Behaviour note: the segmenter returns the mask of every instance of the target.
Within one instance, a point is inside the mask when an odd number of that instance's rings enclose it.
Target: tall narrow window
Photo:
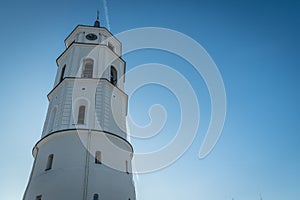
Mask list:
[[[52,167],[54,155],[52,154],[51,153],[48,157],[48,158],[45,171],[50,170]]]
[[[88,59],[84,60],[83,70],[82,73],[82,77],[85,78],[92,78],[93,76],[93,60],[91,59]]]
[[[96,151],[95,156],[95,163],[97,164],[101,164],[101,152],[100,151]]]
[[[83,105],[79,107],[78,115],[77,124],[84,124],[85,116],[85,105],[84,107]]]
[[[129,173],[128,168],[128,161],[126,159],[125,163],[126,167],[125,165],[126,169],[126,173]]]
[[[99,200],[99,195],[98,194],[94,194],[93,196],[93,200]]]
[[[115,67],[111,66],[110,77],[110,81],[115,87],[117,83],[117,69],[116,71]]]
[[[42,200],[42,195],[38,195],[37,197],[36,195],[36,200]]]
[[[63,81],[64,76],[65,72],[66,65],[64,65],[61,72],[60,82]]]

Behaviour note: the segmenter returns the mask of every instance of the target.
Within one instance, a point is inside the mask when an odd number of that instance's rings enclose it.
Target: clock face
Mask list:
[[[97,35],[96,35],[92,33],[88,33],[90,34],[86,35],[86,38],[89,40],[96,40],[97,39]]]

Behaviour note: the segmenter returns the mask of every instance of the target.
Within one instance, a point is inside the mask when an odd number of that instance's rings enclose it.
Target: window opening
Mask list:
[[[86,59],[84,62],[83,70],[82,75],[83,78],[92,78],[93,74],[93,60],[91,59]]]
[[[93,200],[99,200],[99,195],[98,194],[94,194],[93,196]]]
[[[85,118],[85,105],[84,107],[83,105],[79,107],[78,115],[77,124],[84,124]]]
[[[61,72],[60,82],[62,82],[64,77],[66,65],[64,65]]]
[[[95,163],[97,164],[101,164],[101,152],[100,151],[96,151],[95,156]]]
[[[54,155],[52,154],[51,153],[48,157],[48,158],[45,171],[50,170],[52,167]]]
[[[111,66],[110,81],[115,87],[117,84],[117,71],[115,67]]]

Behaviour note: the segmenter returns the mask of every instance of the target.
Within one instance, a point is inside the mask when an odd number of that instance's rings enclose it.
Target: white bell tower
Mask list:
[[[124,92],[125,61],[121,57],[121,44],[105,27],[100,27],[98,16],[94,26],[78,25],[65,40],[66,50],[58,57],[57,62],[58,67],[54,87],[48,95],[49,105],[41,139],[36,144],[33,149],[34,161],[28,184],[22,200],[64,200],[68,199],[77,200],[135,200],[136,198],[131,166],[133,151],[131,144],[127,140],[126,126],[127,104],[127,96]]]

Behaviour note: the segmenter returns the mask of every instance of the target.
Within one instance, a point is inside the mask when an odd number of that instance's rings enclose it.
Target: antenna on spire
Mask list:
[[[100,28],[99,14],[99,10],[97,8],[97,17],[95,22],[94,23],[94,27],[96,27]]]

